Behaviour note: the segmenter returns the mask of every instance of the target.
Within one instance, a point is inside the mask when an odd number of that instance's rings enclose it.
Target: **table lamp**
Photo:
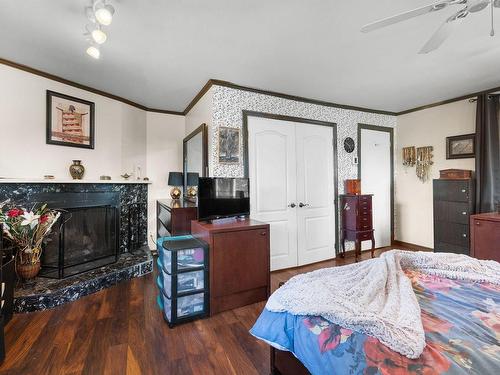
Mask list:
[[[170,192],[172,199],[180,199],[181,195],[181,190],[178,188],[183,185],[183,173],[179,172],[169,172],[168,183],[168,185],[173,187]]]
[[[198,182],[199,178],[199,174],[194,172],[188,172],[187,175],[187,185],[188,187],[187,196],[192,198],[196,197],[197,193]]]

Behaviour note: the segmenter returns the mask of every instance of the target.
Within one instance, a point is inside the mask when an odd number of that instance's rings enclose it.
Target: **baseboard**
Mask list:
[[[394,240],[393,243],[393,247],[396,246],[400,246],[404,248],[405,249],[413,250],[414,251],[425,251],[432,252],[435,250],[434,249],[418,245],[401,241],[397,240]]]

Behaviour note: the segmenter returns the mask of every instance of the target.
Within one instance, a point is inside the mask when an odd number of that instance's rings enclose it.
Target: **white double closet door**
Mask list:
[[[250,180],[251,217],[270,224],[271,256],[271,270],[277,270],[315,262],[335,258],[335,205],[334,172],[335,168],[333,154],[333,127],[256,117],[248,117],[249,176]]]

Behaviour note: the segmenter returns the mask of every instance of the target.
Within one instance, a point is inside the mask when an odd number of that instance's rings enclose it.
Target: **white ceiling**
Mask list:
[[[83,9],[91,0],[2,0],[0,4],[0,57],[13,61],[126,98],[151,108],[182,111],[209,78],[220,79],[241,85],[343,104],[396,112],[500,85],[500,9],[496,10],[497,37],[489,37],[489,10],[469,16],[455,33],[439,50],[427,55],[417,55],[418,51],[442,22],[458,8],[453,7],[364,35],[359,30],[366,23],[432,2],[432,0],[367,0],[347,1],[334,0],[111,0],[116,9],[113,23],[107,28],[108,40],[102,47],[100,61],[85,55],[86,43],[83,33],[86,20]]]

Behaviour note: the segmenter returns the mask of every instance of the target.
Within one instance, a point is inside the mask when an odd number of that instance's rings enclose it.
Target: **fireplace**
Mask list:
[[[50,240],[46,243],[43,251],[41,276],[53,278],[63,278],[75,275],[116,262],[119,254],[119,192],[67,193],[59,193],[40,193],[33,197],[35,202],[45,202],[51,207],[61,209],[62,213],[57,226],[53,230]]]

